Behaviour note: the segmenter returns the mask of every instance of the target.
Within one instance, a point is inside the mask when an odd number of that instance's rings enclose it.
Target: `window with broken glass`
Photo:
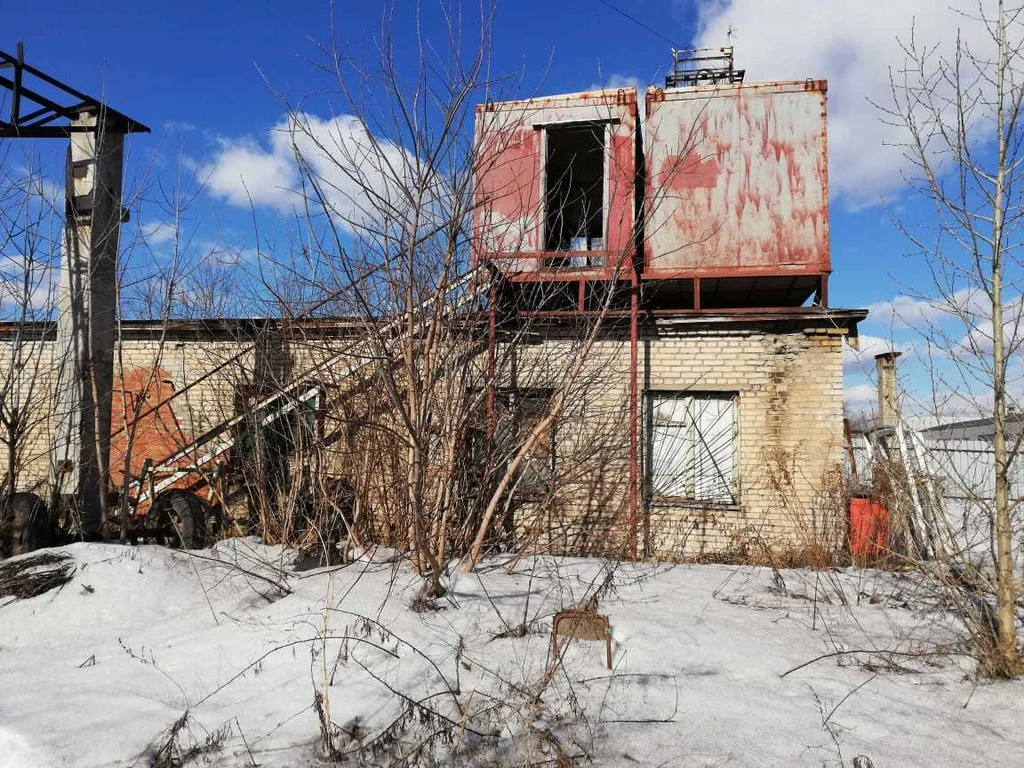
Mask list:
[[[648,398],[648,425],[647,476],[648,492],[652,501],[673,502],[693,502],[729,505],[738,504],[736,468],[736,393],[702,393],[684,392],[680,393],[651,393]]]

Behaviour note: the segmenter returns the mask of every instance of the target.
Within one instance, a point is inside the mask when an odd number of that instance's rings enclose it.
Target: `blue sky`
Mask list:
[[[805,3],[782,0],[612,0],[641,23],[634,23],[597,0],[499,2],[493,46],[493,72],[523,72],[523,90],[558,93],[614,82],[660,83],[670,56],[670,44],[723,44],[731,29],[738,65],[747,69],[747,80],[829,78],[833,276],[829,288],[833,306],[880,308],[862,328],[872,354],[892,335],[898,344],[910,345],[912,338],[888,310],[896,297],[917,289],[927,294],[927,273],[889,221],[890,215],[927,219],[923,207],[901,192],[898,155],[884,146],[889,138],[869,100],[885,99],[889,65],[898,63],[897,35],[905,35],[916,15],[919,32],[946,41],[955,25],[926,0]],[[12,52],[18,39],[25,42],[27,61],[91,94],[104,94],[111,105],[153,127],[153,134],[131,136],[128,176],[147,180],[142,210],[137,224],[158,236],[167,211],[159,202],[178,177],[195,196],[187,226],[196,240],[223,238],[239,248],[252,247],[253,215],[221,190],[200,188],[197,179],[227,157],[227,148],[267,154],[272,130],[285,112],[273,90],[293,101],[330,84],[310,63],[319,58],[314,42],[329,38],[329,9],[325,0],[282,2],[116,2],[100,4],[50,0],[44,3],[4,2],[0,48]],[[381,24],[379,2],[336,2],[337,39],[351,56],[368,56]],[[445,44],[436,4],[426,2],[422,14],[423,38]],[[851,356],[847,361],[847,388],[856,399],[867,396],[869,384]],[[402,2],[400,43],[413,44],[410,21],[415,4]],[[279,213],[269,201],[256,210],[263,227],[272,230],[280,224]],[[45,157],[58,157],[64,149],[54,142],[35,147]],[[328,117],[322,95],[309,102],[308,111]]]

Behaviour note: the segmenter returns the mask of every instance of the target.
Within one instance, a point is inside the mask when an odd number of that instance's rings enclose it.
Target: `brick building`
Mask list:
[[[837,484],[843,437],[842,343],[866,313],[828,307],[829,245],[824,82],[746,84],[727,76],[715,82],[646,91],[642,120],[636,89],[628,88],[481,105],[477,110],[478,166],[471,260],[492,276],[488,315],[478,323],[487,348],[477,351],[478,384],[486,389],[488,435],[502,418],[528,423],[543,413],[574,360],[580,362],[580,392],[525,464],[559,491],[521,500],[507,522],[517,546],[544,551],[679,559],[728,556],[762,549],[795,554],[840,544],[844,522]],[[157,409],[135,424],[130,475],[220,430],[245,408],[244,402],[318,359],[339,370],[334,353],[359,334],[352,322],[317,323],[317,344],[309,345],[310,333],[284,335],[273,321],[212,321],[123,324],[114,392],[114,431],[121,429],[139,391]],[[59,365],[52,329],[36,325],[27,341],[22,328],[0,326],[0,364],[31,421],[18,462],[18,488],[41,490],[52,476],[53,396]],[[346,476],[345,451],[340,447],[320,470]],[[316,401],[342,424],[349,408],[337,399]],[[116,482],[124,451],[114,434],[110,466]],[[513,354],[495,353],[521,340],[528,325],[530,342]],[[580,337],[589,333],[593,341],[580,358]],[[381,493],[366,491],[371,506]]]
[[[586,502],[562,506],[558,520],[538,509],[535,524],[547,549],[572,552],[606,549],[667,558],[717,556],[760,548],[795,552],[839,546],[845,524],[838,483],[843,420],[842,341],[867,313],[828,307],[829,245],[825,82],[813,81],[744,84],[725,48],[722,68],[690,72],[680,60],[665,89],[648,88],[642,107],[632,87],[482,105],[477,109],[477,134],[482,156],[477,186],[475,261],[494,265],[505,281],[505,312],[572,324],[602,313],[614,319],[593,354],[615,377],[599,395],[623,416],[619,462],[607,472],[620,480],[617,492],[603,496],[601,516]]]

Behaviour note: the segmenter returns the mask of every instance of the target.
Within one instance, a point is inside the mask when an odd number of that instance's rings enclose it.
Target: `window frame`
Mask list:
[[[644,477],[645,497],[648,504],[666,506],[695,506],[725,508],[737,508],[741,505],[740,482],[740,431],[739,427],[740,393],[734,390],[649,390],[645,392],[644,415]],[[730,442],[730,471],[724,479],[729,498],[699,498],[696,490],[701,484],[697,462],[692,458],[687,460],[685,471],[691,475],[685,482],[687,489],[694,489],[691,495],[673,496],[656,493],[655,482],[655,406],[657,401],[666,399],[681,400],[704,400],[727,401],[731,403],[732,417],[732,428]],[[703,439],[692,420],[685,428],[693,430]],[[685,448],[692,452],[696,446],[696,441],[691,439],[691,444]],[[704,443],[709,455],[714,452]],[[719,470],[718,476],[723,477]]]
[[[589,268],[605,266],[609,245],[608,241],[610,184],[612,128],[619,123],[618,118],[556,121],[547,123],[536,123],[533,127],[541,132],[539,157],[540,167],[540,247],[543,252],[560,255],[545,260],[545,267],[564,267]],[[550,131],[579,129],[589,127],[602,130],[601,229],[604,249],[575,252],[571,250],[552,250],[548,248],[549,238],[548,181],[548,158],[549,136]],[[572,264],[574,253],[577,259],[585,259],[585,265]]]
[[[515,482],[518,497],[525,498],[544,496],[550,489],[550,484],[556,471],[557,453],[557,418],[548,428],[548,434],[542,445],[546,448],[546,457],[531,455],[541,444],[540,438],[531,448],[524,457],[518,471],[519,478]],[[531,432],[537,420],[544,418],[555,392],[553,387],[507,387],[500,391],[501,402],[509,417],[513,419],[517,429],[523,427],[524,401],[542,402],[543,408],[535,412],[536,420],[527,428]],[[522,435],[524,442],[528,435],[528,431]],[[517,441],[517,452],[523,443]]]

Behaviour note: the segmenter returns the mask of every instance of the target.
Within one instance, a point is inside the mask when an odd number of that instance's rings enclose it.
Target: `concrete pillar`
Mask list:
[[[899,407],[896,368],[896,359],[902,354],[896,350],[875,355],[877,378],[878,410],[878,422],[876,426],[882,428],[894,428],[898,422],[900,409]]]
[[[58,324],[58,341],[62,354],[56,404],[59,427],[53,455],[52,468],[55,494],[74,497],[86,539],[100,535],[108,483],[113,364],[118,298],[117,275],[119,229],[122,217],[121,198],[123,151],[123,133],[102,126],[98,113],[85,111],[72,121],[72,127],[90,130],[72,133],[67,172],[66,217]]]

